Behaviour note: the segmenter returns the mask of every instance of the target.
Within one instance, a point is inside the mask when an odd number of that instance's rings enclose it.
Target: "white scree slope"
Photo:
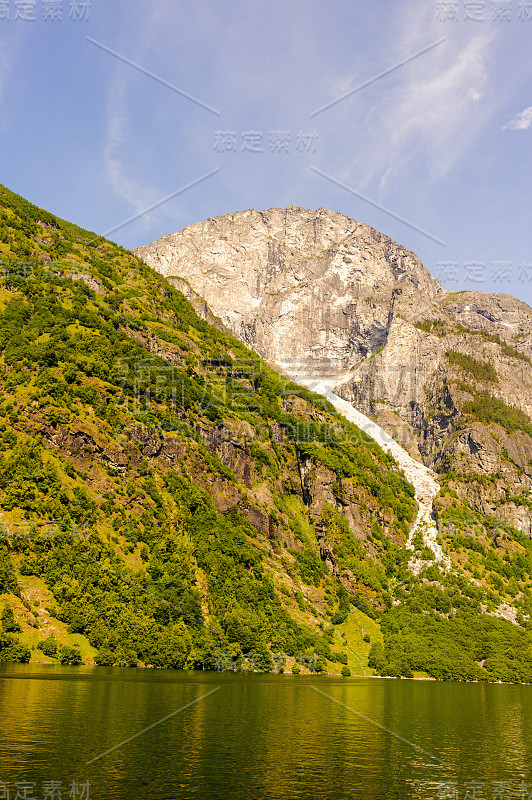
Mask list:
[[[451,564],[449,557],[445,555],[437,539],[438,531],[432,515],[433,498],[438,494],[440,488],[435,478],[435,474],[428,468],[414,459],[382,428],[332,391],[337,380],[314,379],[301,375],[291,375],[296,382],[323,396],[349,421],[355,424],[378,443],[381,448],[390,454],[396,461],[414,487],[416,499],[419,505],[418,513],[407,543],[408,550],[414,550],[413,540],[416,533],[421,532],[424,544],[433,552],[435,561],[445,569],[450,568]],[[426,562],[411,560],[410,568],[417,574]]]

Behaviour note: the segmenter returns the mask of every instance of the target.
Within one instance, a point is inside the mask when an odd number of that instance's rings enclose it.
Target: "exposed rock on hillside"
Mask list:
[[[232,332],[263,356],[290,371],[334,380],[337,394],[377,420],[411,454],[448,479],[450,488],[476,513],[504,521],[530,536],[532,529],[532,504],[527,503],[532,483],[532,308],[505,294],[445,291],[412,252],[366,225],[335,212],[290,206],[286,209],[250,210],[206,220],[135,251],[163,275],[184,278]],[[471,475],[484,476],[482,484],[471,485]]]
[[[320,375],[338,375],[385,343],[397,298],[402,297],[401,305],[409,308],[415,295],[421,295],[427,305],[440,287],[413,253],[382,234],[341,214],[324,210],[310,211],[291,205],[288,209],[272,209],[262,212],[251,210],[207,220],[165,237],[146,247],[137,248],[136,254],[167,277],[178,276],[185,279],[232,332],[266,358],[281,364],[296,365]]]

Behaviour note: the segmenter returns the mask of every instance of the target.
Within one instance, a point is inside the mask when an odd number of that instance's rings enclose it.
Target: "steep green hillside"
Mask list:
[[[389,575],[407,560],[402,545],[415,514],[413,491],[389,458],[362,432],[339,417],[323,399],[282,379],[229,334],[200,320],[183,296],[137,258],[115,245],[56,218],[2,188],[0,230],[4,269],[0,299],[0,438],[0,506],[2,518],[0,593],[22,627],[20,634],[7,622],[0,640],[0,659],[59,658],[66,663],[78,661],[75,643],[99,664],[214,667],[219,663],[251,666],[270,669],[276,653],[321,669],[338,670],[346,663],[346,647],[332,652],[332,617],[348,613],[352,603],[374,614],[391,603]],[[347,524],[316,477],[357,499],[357,529]],[[328,562],[325,558],[324,529],[328,539]]]
[[[345,672],[408,675],[423,672],[437,677],[531,680],[532,649],[528,621],[531,609],[532,543],[508,525],[489,541],[452,532],[456,568],[446,576],[430,564],[418,577],[410,573],[405,542],[417,510],[412,489],[389,456],[322,398],[282,378],[222,328],[202,321],[182,294],[128,251],[55,217],[0,188],[0,250],[3,266],[0,297],[0,659],[172,667]],[[448,471],[439,514],[473,523],[466,501],[453,495],[452,472]],[[520,593],[518,625],[485,615]],[[450,353],[459,370],[477,369],[473,363]],[[489,384],[491,372],[484,370],[480,378]],[[510,408],[507,425],[517,424]]]

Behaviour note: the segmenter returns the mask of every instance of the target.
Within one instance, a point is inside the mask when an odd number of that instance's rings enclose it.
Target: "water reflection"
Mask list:
[[[382,799],[435,798],[443,785],[457,784],[458,798],[466,797],[466,782],[485,782],[484,797],[492,798],[492,785],[503,780],[511,784],[516,797],[523,779],[532,783],[530,721],[532,687],[365,679],[336,679],[308,677],[203,673],[32,665],[0,665],[0,710],[2,727],[0,779],[10,786],[14,797],[16,781],[34,781],[36,798],[43,798],[42,781],[62,781],[64,798],[73,780],[92,782],[90,798],[177,798],[217,799],[344,798]],[[136,738],[130,737],[181,707],[194,703]],[[87,766],[87,762],[126,740],[124,744]],[[314,691],[313,685],[336,700]],[[221,689],[204,698],[217,685]]]

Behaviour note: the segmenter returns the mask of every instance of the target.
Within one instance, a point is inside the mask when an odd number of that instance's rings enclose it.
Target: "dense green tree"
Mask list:
[[[2,630],[8,633],[13,632],[20,632],[21,628],[20,624],[15,620],[14,613],[11,607],[7,605],[5,605],[0,616],[1,626]]]
[[[61,648],[59,657],[61,664],[70,666],[82,664],[82,658],[81,653],[78,648],[65,645]]]

